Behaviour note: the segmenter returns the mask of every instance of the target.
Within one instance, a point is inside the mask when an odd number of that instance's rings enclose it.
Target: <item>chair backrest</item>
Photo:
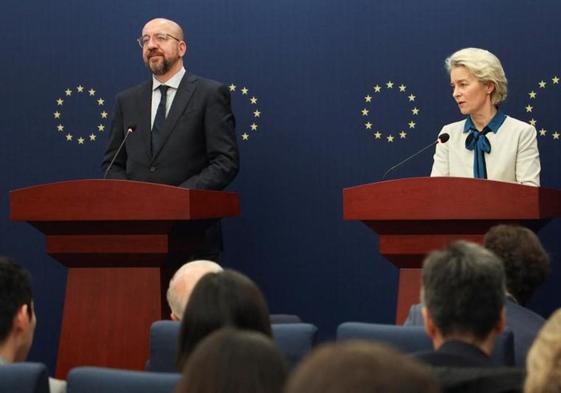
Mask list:
[[[71,370],[68,376],[67,385],[67,393],[97,393],[101,392],[106,393],[172,393],[176,385],[181,378],[181,374],[175,373],[155,373],[143,371],[133,371],[112,369],[93,367],[79,367]]]
[[[302,322],[301,318],[297,315],[291,314],[270,314],[270,320],[271,324],[293,323],[300,323]]]
[[[337,340],[359,339],[380,341],[392,346],[401,351],[407,353],[411,353],[425,351],[429,351],[433,349],[432,341],[425,332],[423,327],[380,324],[353,322],[346,322],[338,326],[337,333]],[[510,366],[514,366],[514,340],[512,332],[507,329],[497,339],[491,358],[496,365]]]
[[[281,324],[273,324],[272,329],[273,337],[276,344],[279,349],[283,354],[290,368],[292,368],[312,349],[315,344],[318,329],[315,325],[306,323],[285,323]]]
[[[39,363],[21,362],[22,363],[17,363],[0,366],[0,393],[12,393],[16,392],[21,393],[49,393],[48,371],[45,365]]]
[[[178,336],[180,328],[180,322],[172,321],[157,321],[152,324],[150,331],[150,358],[146,366],[146,371],[161,372],[177,372],[176,364]],[[285,323],[281,324],[272,324],[273,339],[290,366],[293,366],[314,346],[318,329],[315,325],[303,323]]]

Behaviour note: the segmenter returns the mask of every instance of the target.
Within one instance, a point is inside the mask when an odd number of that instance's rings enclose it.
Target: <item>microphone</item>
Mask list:
[[[426,150],[439,143],[446,143],[449,139],[450,137],[448,133],[444,133],[440,135],[439,135],[436,141],[432,142],[431,143],[407,158],[388,169],[384,174],[382,178],[382,180],[384,180],[388,174],[408,161],[417,156]]]
[[[106,179],[109,173],[111,168],[113,165],[116,158],[120,152],[130,134],[134,132],[136,128],[136,124],[131,124],[127,127],[127,131],[123,140],[119,146],[110,163],[105,171],[103,179]]]

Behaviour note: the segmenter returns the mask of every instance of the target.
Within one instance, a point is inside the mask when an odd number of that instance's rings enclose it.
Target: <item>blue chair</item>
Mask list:
[[[433,349],[432,342],[425,332],[423,327],[379,324],[352,322],[346,322],[338,326],[337,333],[337,340],[359,339],[372,340],[383,342],[405,353],[411,353],[425,351],[429,351]],[[514,340],[513,333],[507,329],[502,335],[498,336],[491,358],[496,365],[514,366]]]
[[[133,371],[103,368],[93,367],[79,367],[71,370],[68,376],[67,385],[67,393],[97,393],[101,392],[106,393],[172,393],[175,387],[181,378],[181,374],[175,373],[154,373],[143,371]]]
[[[146,366],[146,371],[161,372],[177,372],[176,364],[178,336],[180,328],[180,323],[175,321],[157,321],[152,324],[150,331],[150,357]],[[273,338],[279,349],[284,356],[290,366],[293,366],[314,346],[318,329],[313,324],[299,323],[284,323],[282,324],[273,324],[272,327]]]
[[[48,371],[45,365],[39,363],[21,362],[22,363],[17,363],[0,366],[0,393],[49,393]]]
[[[291,314],[270,314],[270,320],[271,324],[293,323],[300,323],[302,322],[301,318],[297,315]]]

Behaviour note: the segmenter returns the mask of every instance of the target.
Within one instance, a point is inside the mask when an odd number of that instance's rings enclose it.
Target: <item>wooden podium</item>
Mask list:
[[[445,246],[453,240],[463,239],[481,243],[484,235],[490,227],[499,223],[518,223],[537,228],[553,218],[561,216],[561,191],[502,182],[467,178],[436,177],[432,178],[412,178],[379,182],[343,189],[343,204],[344,220],[361,220],[379,235],[379,252],[399,268],[399,282],[396,323],[402,323],[406,318],[410,305],[419,302],[420,274],[423,259],[428,252]]]
[[[239,215],[239,196],[234,193],[200,190],[191,190],[158,184],[120,180],[79,180],[42,185],[10,191],[10,214],[13,221],[26,221],[46,235],[46,253],[68,267],[66,291],[56,373],[57,377],[64,378],[72,367],[86,365],[142,370],[148,357],[149,329],[153,321],[168,317],[165,294],[170,276],[202,240],[205,228],[215,219]]]

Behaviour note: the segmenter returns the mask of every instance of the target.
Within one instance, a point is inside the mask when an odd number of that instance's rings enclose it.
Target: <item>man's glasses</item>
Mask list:
[[[147,46],[151,39],[153,39],[159,44],[163,44],[167,42],[170,38],[179,42],[181,41],[177,38],[168,33],[158,33],[151,36],[147,35],[145,35],[137,39],[138,44],[141,48],[145,48]]]

